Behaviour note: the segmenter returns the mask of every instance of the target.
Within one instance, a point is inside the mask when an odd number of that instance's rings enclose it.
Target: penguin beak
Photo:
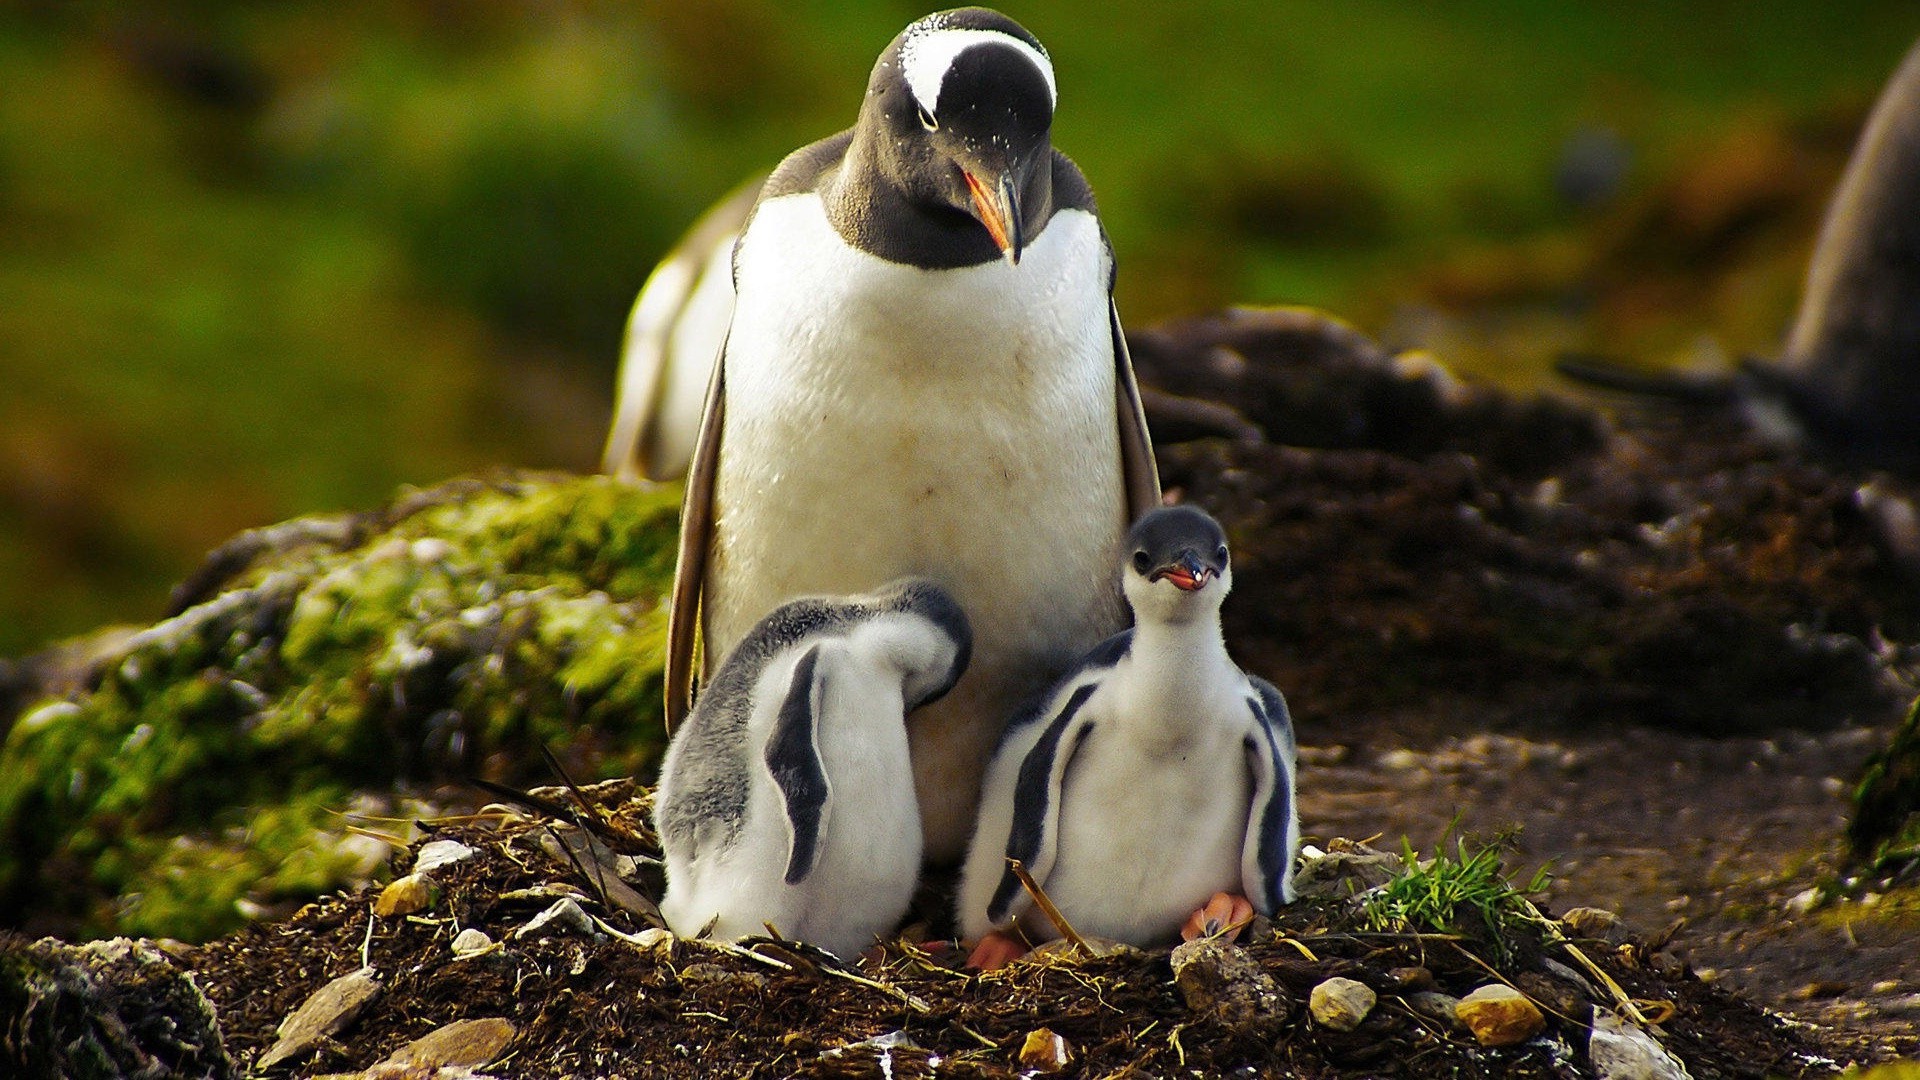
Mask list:
[[[1175,562],[1155,569],[1149,577],[1149,581],[1168,580],[1183,591],[1194,592],[1204,587],[1216,574],[1213,568],[1202,562],[1197,555],[1191,552],[1183,552]]]
[[[970,193],[975,215],[987,229],[994,242],[1011,265],[1017,265],[1024,247],[1020,209],[1013,168],[1002,172],[991,188],[969,168],[963,171]]]

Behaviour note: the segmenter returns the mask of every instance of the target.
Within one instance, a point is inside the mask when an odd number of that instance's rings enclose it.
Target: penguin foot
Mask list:
[[[1181,935],[1183,940],[1190,941],[1203,937],[1223,936],[1226,941],[1235,941],[1254,915],[1253,906],[1245,896],[1218,891],[1200,908],[1193,913],[1182,927]]]
[[[966,962],[966,968],[983,971],[993,971],[1004,967],[1030,951],[1029,947],[1017,937],[998,931],[991,931],[982,937],[970,954]]]

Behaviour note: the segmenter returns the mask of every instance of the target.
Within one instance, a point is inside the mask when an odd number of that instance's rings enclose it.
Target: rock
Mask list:
[[[1643,1029],[1608,1012],[1600,1011],[1595,1015],[1589,1041],[1589,1054],[1598,1080],[1691,1080],[1685,1065]]]
[[[1292,1006],[1285,993],[1244,949],[1217,940],[1205,938],[1184,943],[1173,950],[1171,964],[1175,983],[1188,1009],[1236,1033],[1256,1037],[1270,1037],[1286,1021]]]
[[[1351,1031],[1358,1027],[1371,1012],[1377,1000],[1375,992],[1363,983],[1347,978],[1336,977],[1325,980],[1314,987],[1310,994],[1309,1007],[1313,1019],[1321,1025],[1337,1031]]]
[[[1582,991],[1571,983],[1541,972],[1523,972],[1515,976],[1514,982],[1521,991],[1552,1013],[1580,1025],[1587,1024],[1593,1010],[1592,1003]]]
[[[633,939],[632,944],[641,951],[659,958],[664,958],[671,955],[672,945],[675,939],[671,931],[663,928],[652,927],[642,931]]]
[[[375,1068],[408,1066],[471,1068],[482,1066],[498,1058],[517,1033],[515,1026],[503,1018],[481,1018],[457,1021],[446,1025],[404,1046]]]
[[[1437,991],[1426,991],[1409,994],[1403,999],[1409,1008],[1421,1016],[1451,1028],[1464,1028],[1463,1023],[1457,1013],[1460,998]]]
[[[1424,966],[1393,968],[1387,974],[1393,981],[1396,990],[1407,993],[1435,990],[1435,981],[1431,971]]]
[[[1018,1055],[1020,1066],[1039,1073],[1053,1073],[1065,1069],[1072,1059],[1071,1047],[1063,1037],[1044,1027],[1029,1032],[1024,1041]]]
[[[1589,1001],[1597,1001],[1602,1000],[1600,992],[1587,977],[1573,968],[1549,957],[1541,960],[1541,968],[1544,972],[1576,989]]]
[[[1604,909],[1589,907],[1575,907],[1567,911],[1561,918],[1562,924],[1576,937],[1604,940],[1617,945],[1626,940],[1627,934],[1616,913]]]
[[[1494,983],[1482,986],[1463,998],[1456,1007],[1456,1015],[1482,1045],[1492,1047],[1513,1045],[1533,1037],[1545,1028],[1545,1018],[1538,1008],[1521,992],[1503,984]]]
[[[461,931],[452,941],[450,948],[456,958],[466,959],[486,953],[495,948],[495,943],[486,933],[476,928],[469,927]]]
[[[1080,939],[1086,944],[1091,957],[1098,958],[1131,953],[1140,955],[1141,949],[1113,939],[1083,934]],[[1047,956],[1078,957],[1078,951],[1075,945],[1064,938],[1056,938],[1032,948],[1025,956],[1038,958]]]
[[[279,1025],[277,1042],[255,1062],[254,1071],[264,1071],[282,1062],[304,1056],[321,1042],[350,1026],[383,990],[383,985],[369,969],[363,968],[335,979],[319,989]]]
[[[374,913],[382,919],[413,914],[430,908],[438,901],[437,888],[419,871],[394,880],[382,890],[374,905]]]
[[[0,935],[0,1013],[5,1033],[0,1038],[0,1062],[9,1076],[145,1080],[166,1062],[166,1075],[225,1080],[240,1077],[240,1070],[226,1052],[214,1009],[187,970],[149,941],[120,938],[74,946],[49,938],[29,943]]]
[[[563,934],[571,934],[595,940],[602,936],[589,915],[572,898],[562,898],[512,932],[511,936],[516,939],[552,937]]]
[[[442,839],[428,842],[419,848],[414,862],[414,874],[426,874],[441,867],[462,861],[473,856],[474,849],[458,841]]]
[[[599,840],[575,827],[556,826],[539,834],[538,844],[546,853],[564,863],[578,868],[594,889],[601,892],[608,904],[648,920],[659,921],[661,917],[656,903],[622,879],[619,869],[621,858]]]
[[[1297,892],[1303,897],[1343,899],[1392,880],[1404,867],[1400,856],[1381,852],[1360,843],[1337,839],[1330,842],[1326,852],[1315,855],[1303,849],[1301,863],[1294,877]]]

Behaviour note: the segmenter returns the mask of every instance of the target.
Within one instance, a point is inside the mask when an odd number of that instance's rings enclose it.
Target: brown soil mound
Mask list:
[[[1489,947],[1471,936],[1364,933],[1344,900],[1303,901],[1254,931],[1246,952],[1279,989],[1278,1003],[1254,1019],[1190,1003],[1173,981],[1166,949],[1084,960],[1061,954],[986,975],[958,972],[952,952],[899,943],[848,967],[803,946],[769,940],[727,950],[696,942],[638,944],[615,935],[641,935],[645,920],[596,897],[607,877],[556,854],[552,820],[537,817],[448,825],[433,834],[474,848],[474,856],[431,872],[442,890],[437,904],[410,916],[378,917],[372,892],[312,904],[284,925],[255,927],[196,950],[187,958],[220,1014],[230,1053],[250,1062],[276,1041],[275,1027],[328,981],[366,967],[386,988],[368,1011],[311,1055],[272,1070],[300,1075],[366,1069],[409,1042],[456,1019],[503,1018],[518,1032],[502,1058],[481,1072],[530,1080],[576,1076],[1015,1076],[1031,1069],[1020,1057],[1033,1032],[1045,1029],[1065,1040],[1068,1076],[1373,1076],[1588,1077],[1586,1016],[1605,994],[1542,965],[1553,949],[1535,941],[1504,968],[1550,1010],[1545,1037],[1498,1050],[1408,1005],[1422,988],[1460,995],[1491,980]],[[1685,973],[1683,965],[1646,943],[1585,940],[1583,950],[1654,1019],[1664,1015],[1664,1042],[1698,1077],[1829,1076],[1863,1049],[1827,1032],[1788,1024]],[[1339,1033],[1310,1018],[1306,1004],[1313,987],[1336,975],[1368,984],[1380,1002],[1356,1030]],[[595,829],[618,852],[647,855],[645,791],[614,781],[591,794],[611,812]],[[563,895],[600,924],[519,936],[516,931]],[[472,927],[502,946],[467,959],[456,959],[450,943]]]

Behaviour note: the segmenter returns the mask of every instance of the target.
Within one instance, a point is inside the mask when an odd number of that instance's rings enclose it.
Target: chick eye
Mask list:
[[[916,106],[919,120],[923,128],[930,132],[938,130],[939,125],[935,116],[923,106]]]
[[[1132,564],[1137,573],[1145,574],[1150,569],[1151,561],[1146,551],[1142,550],[1135,552],[1132,558]]]
[[[1216,560],[1223,565],[1227,562],[1229,554],[1228,549],[1225,545],[1221,545],[1217,549],[1215,553]]]

